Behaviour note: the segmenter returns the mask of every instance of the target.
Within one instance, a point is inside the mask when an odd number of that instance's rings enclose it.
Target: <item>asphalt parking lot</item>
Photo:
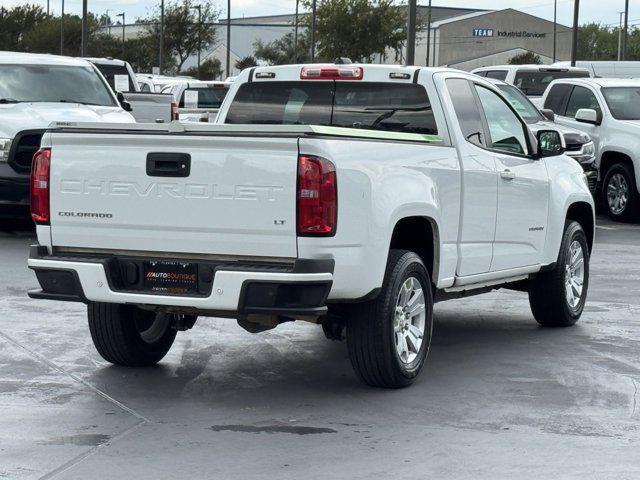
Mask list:
[[[640,226],[614,224],[600,217],[592,263],[589,302],[578,326],[567,329],[542,329],[533,321],[525,294],[505,291],[436,305],[435,338],[426,369],[412,388],[396,391],[370,389],[357,382],[347,359],[346,344],[326,340],[320,328],[299,321],[256,336],[247,333],[230,320],[201,319],[192,331],[180,333],[172,350],[159,366],[146,369],[126,369],[109,365],[98,356],[90,340],[84,305],[30,300],[25,291],[36,286],[35,276],[24,265],[34,233],[4,229],[0,240],[0,479],[184,479],[417,478],[460,479],[501,478],[640,479]]]

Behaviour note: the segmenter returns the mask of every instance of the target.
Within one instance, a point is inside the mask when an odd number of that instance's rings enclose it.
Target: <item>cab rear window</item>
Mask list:
[[[235,96],[226,117],[226,123],[237,124],[308,124],[379,130],[410,133],[437,134],[437,128],[432,109],[427,93],[423,86],[415,84],[397,84],[373,82],[342,82],[324,81],[318,82],[307,81],[303,82],[258,82],[246,83],[241,86]]]
[[[528,96],[542,96],[548,86],[553,80],[567,78],[582,78],[589,77],[589,73],[585,71],[573,70],[541,71],[521,71],[516,72],[514,80],[514,84]]]
[[[228,91],[228,88],[223,88],[206,87],[202,88],[189,88],[184,91],[179,102],[179,107],[185,107],[185,100],[186,92],[195,92],[197,95],[197,108],[219,108]]]

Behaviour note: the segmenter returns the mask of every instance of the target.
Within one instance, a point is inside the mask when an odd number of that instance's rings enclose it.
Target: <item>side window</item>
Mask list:
[[[491,143],[491,148],[512,154],[525,155],[529,154],[526,138],[524,125],[520,119],[509,107],[506,102],[492,91],[482,86],[476,85],[476,89],[488,124]]]
[[[486,73],[486,77],[489,78],[496,79],[504,81],[506,79],[507,75],[507,71],[503,70],[494,70],[492,71],[487,71]]]
[[[479,71],[481,72],[476,72],[476,75],[483,77],[486,77],[488,72],[486,71]]]
[[[151,90],[149,85],[145,83],[141,83],[140,86],[141,92],[150,92]]]
[[[574,117],[578,110],[582,108],[591,109],[595,110],[600,116],[601,112],[601,108],[594,94],[588,89],[584,87],[575,86],[570,96],[567,104],[566,115],[568,117]]]
[[[481,114],[469,81],[464,79],[452,79],[446,79],[446,84],[453,103],[455,112],[463,134],[468,141],[479,146],[486,146],[484,135],[484,129]]]
[[[555,84],[550,90],[545,100],[544,108],[552,110],[555,114],[560,115],[564,115],[564,107],[567,97],[571,90],[572,86],[567,84]]]

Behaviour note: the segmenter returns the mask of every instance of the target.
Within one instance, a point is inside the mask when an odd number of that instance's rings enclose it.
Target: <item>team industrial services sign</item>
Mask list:
[[[542,32],[531,32],[523,30],[521,31],[504,31],[496,30],[492,28],[473,28],[473,36],[476,37],[494,37],[494,36],[506,38],[545,38],[547,34]]]

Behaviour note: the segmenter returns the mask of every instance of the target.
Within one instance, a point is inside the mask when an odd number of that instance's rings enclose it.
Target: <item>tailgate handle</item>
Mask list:
[[[183,153],[148,153],[146,163],[146,172],[148,176],[161,177],[188,177],[190,174],[191,158],[189,154]]]

